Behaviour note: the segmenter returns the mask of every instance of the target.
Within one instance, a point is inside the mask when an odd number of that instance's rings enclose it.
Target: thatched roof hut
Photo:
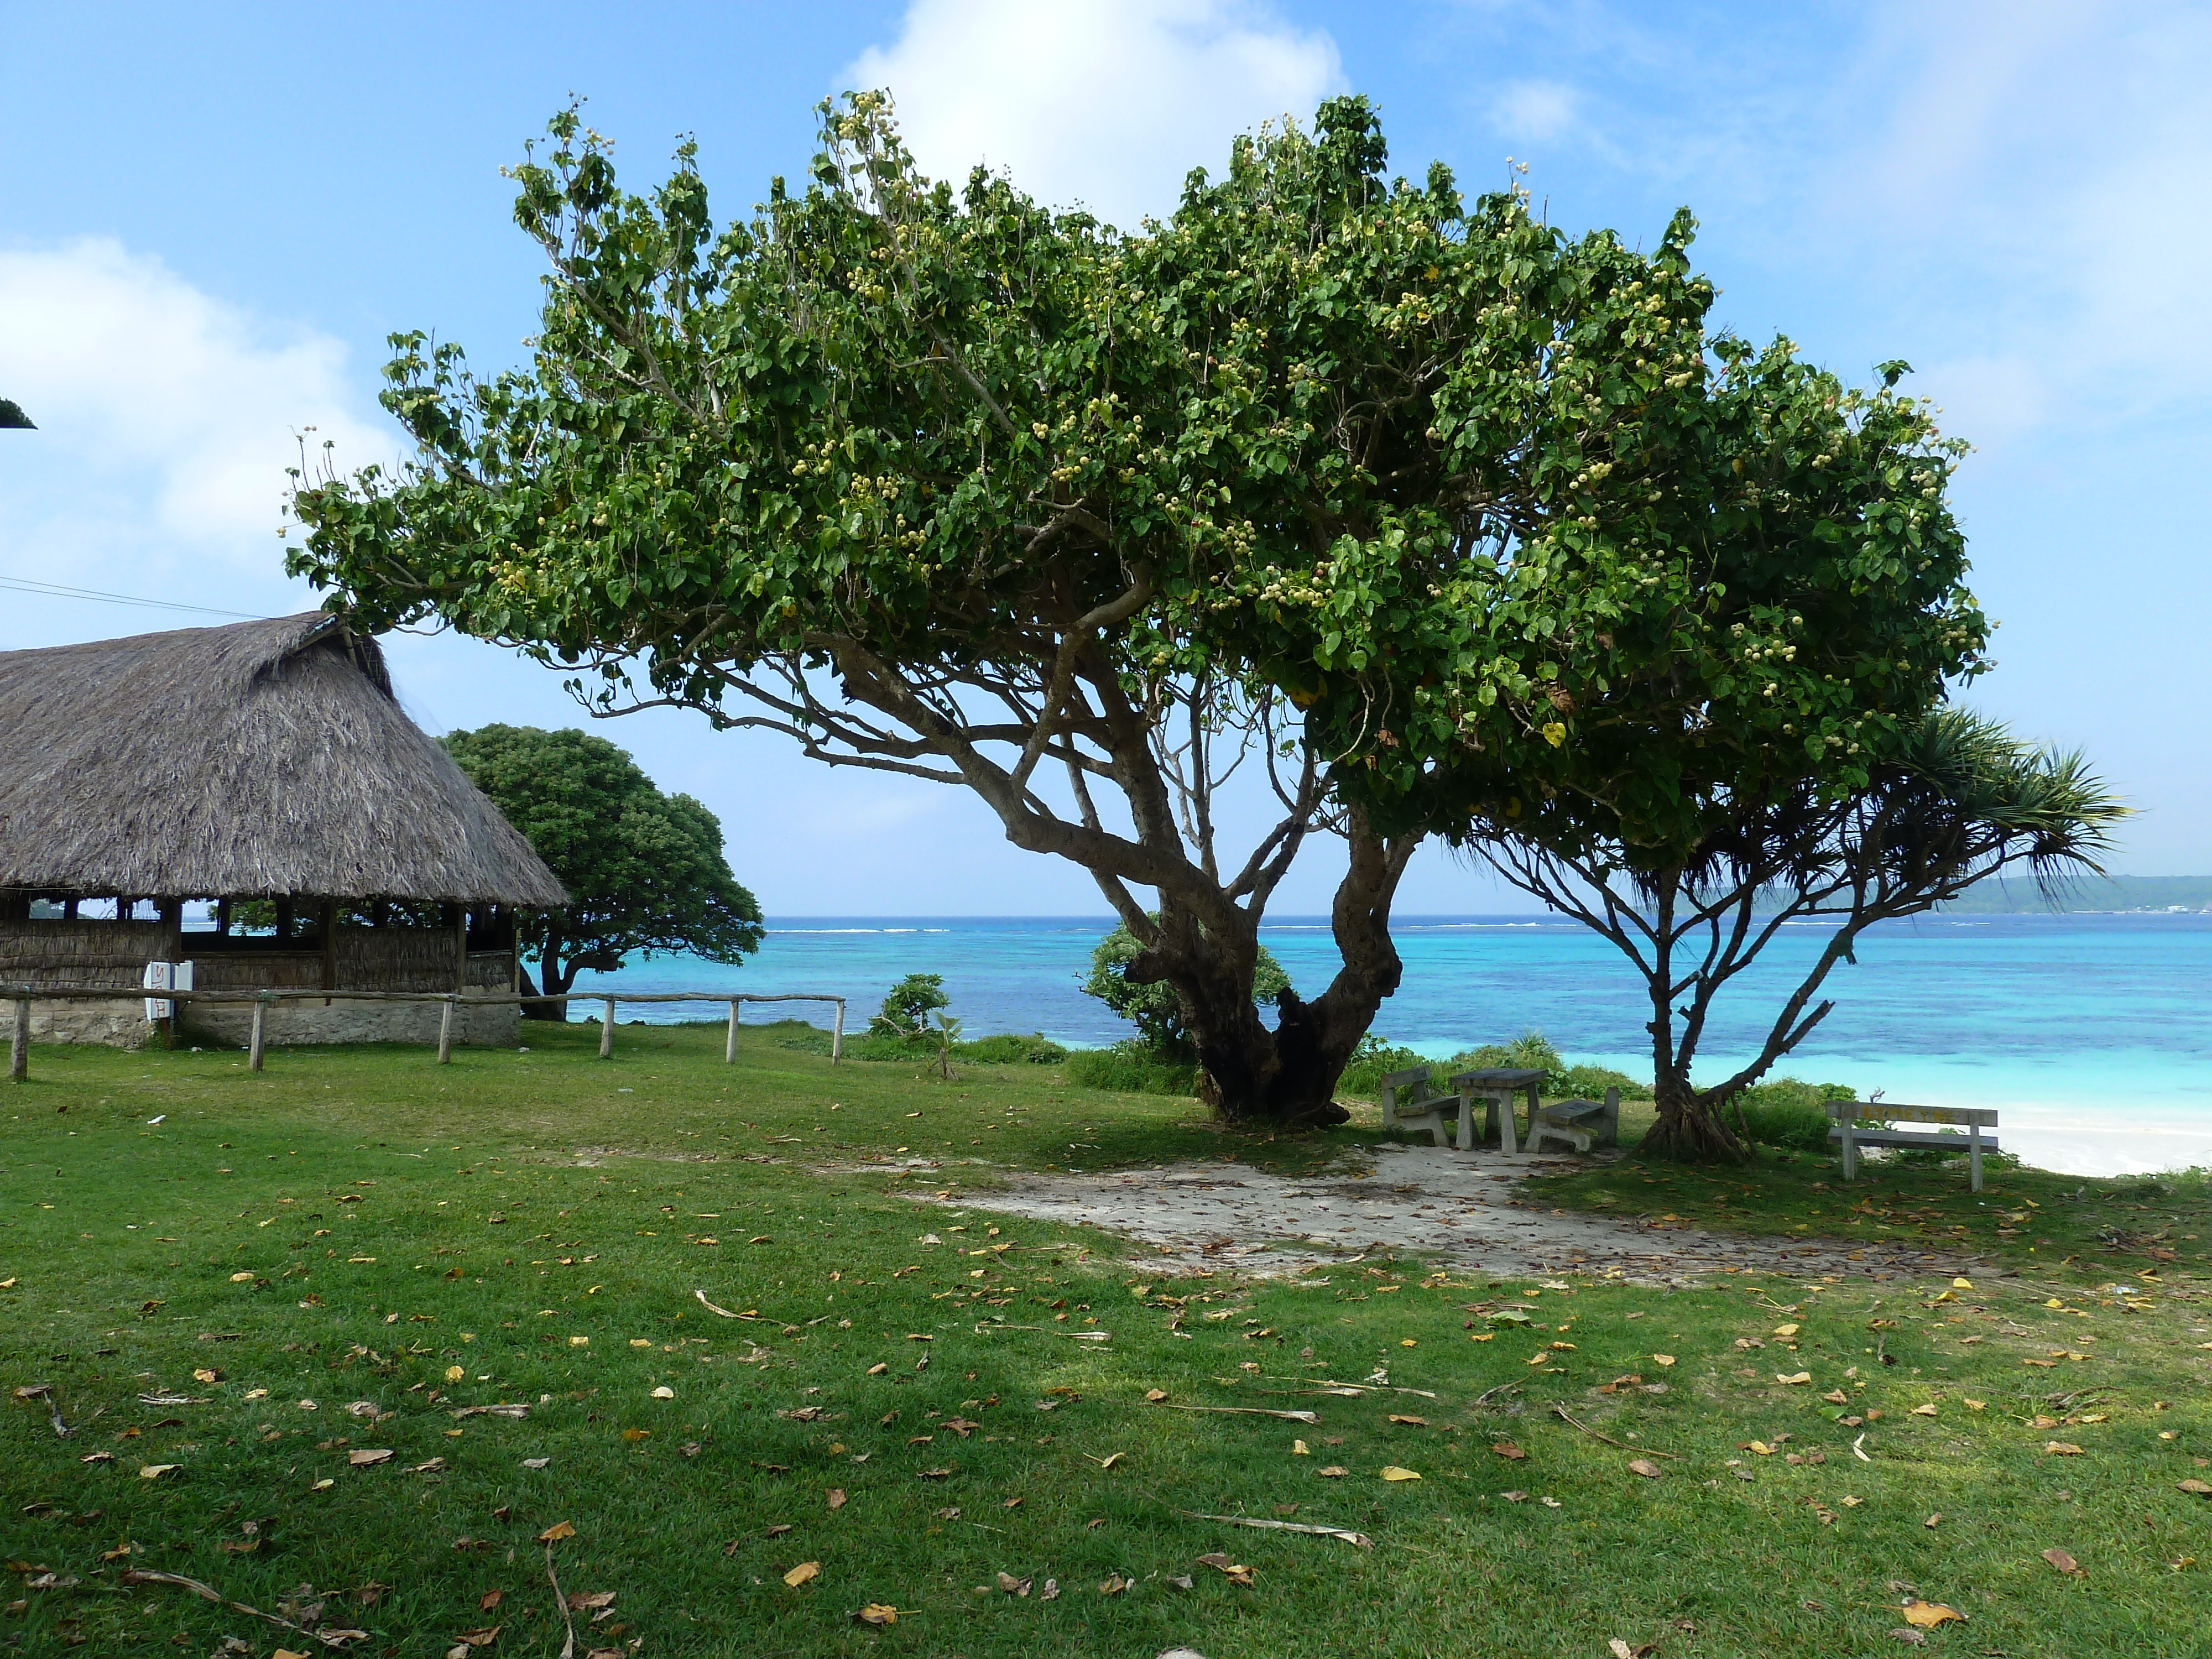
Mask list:
[[[540,906],[565,903],[562,886],[522,836],[399,707],[378,643],[330,614],[318,613],[0,654],[0,888],[37,894],[328,898]]]
[[[0,982],[73,990],[137,988],[149,963],[192,963],[198,991],[290,988],[449,993],[514,989],[519,981],[514,909],[565,904],[563,886],[520,833],[399,707],[378,643],[335,616],[320,613],[0,654]],[[292,1004],[271,1016],[273,1041],[357,1041],[421,1037],[423,1004]],[[142,1000],[113,1000],[33,1002],[33,1029],[56,1039],[133,1042],[149,1031]],[[512,1005],[471,1010],[461,1041],[514,1042],[516,1011]],[[192,1005],[194,1030],[234,1041],[244,1012],[226,1004]],[[234,901],[273,901],[273,931],[233,932]],[[187,926],[189,900],[215,900],[212,929]],[[79,914],[82,901],[114,899],[113,916]]]

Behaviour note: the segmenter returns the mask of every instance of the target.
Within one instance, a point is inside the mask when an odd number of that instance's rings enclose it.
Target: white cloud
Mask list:
[[[1172,210],[1184,177],[1194,165],[1220,173],[1232,135],[1288,114],[1309,122],[1320,99],[1344,85],[1337,48],[1326,33],[1298,31],[1256,5],[1216,0],[913,0],[896,42],[866,52],[845,73],[850,88],[889,88],[906,138],[926,173],[958,182],[978,163],[1005,171],[1029,194],[1057,205],[1081,204],[1121,226]]]
[[[344,344],[313,329],[276,326],[201,290],[162,263],[103,237],[46,248],[0,252],[0,389],[23,406],[39,431],[7,434],[0,449],[0,573],[247,611],[313,602],[298,585],[283,582],[276,529],[299,433],[314,427],[310,443],[335,440],[339,462],[356,465],[397,453],[396,433],[375,416],[367,387],[349,377]],[[185,625],[190,618],[148,611],[135,617],[154,626]],[[34,641],[0,628],[0,646],[52,642],[51,630]],[[72,611],[97,632],[121,619]],[[11,593],[8,610],[21,614],[27,606]]]
[[[1553,80],[1515,81],[1501,88],[1497,95],[1492,117],[1499,131],[1513,139],[1549,140],[1570,131],[1577,124],[1579,99],[1575,88]]]

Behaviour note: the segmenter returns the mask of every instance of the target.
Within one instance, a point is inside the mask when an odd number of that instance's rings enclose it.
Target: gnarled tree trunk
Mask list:
[[[1254,1005],[1252,986],[1257,952],[1257,920],[1230,906],[1212,928],[1201,927],[1188,909],[1164,903],[1158,939],[1128,964],[1127,976],[1140,982],[1164,980],[1177,991],[1205,1077],[1200,1087],[1209,1103],[1231,1121],[1265,1121],[1290,1127],[1334,1125],[1350,1115],[1332,1099],[1335,1085],[1385,998],[1394,994],[1402,978],[1402,964],[1389,933],[1389,917],[1396,885],[1419,839],[1417,835],[1387,841],[1355,823],[1351,838],[1351,864],[1333,902],[1332,926],[1345,964],[1320,996],[1309,1000],[1287,989],[1278,998],[1278,1025],[1270,1031]]]

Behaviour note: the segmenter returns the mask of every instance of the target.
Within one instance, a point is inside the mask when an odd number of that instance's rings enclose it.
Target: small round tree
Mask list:
[[[762,913],[753,895],[735,879],[726,861],[720,820],[689,794],[665,795],[626,751],[604,738],[574,729],[554,731],[496,724],[448,735],[444,744],[462,769],[544,858],[572,896],[566,908],[524,914],[518,925],[523,955],[537,958],[542,991],[556,998],[571,989],[580,971],[615,972],[629,956],[682,953],[734,965],[759,948],[763,938]],[[526,1003],[532,1018],[565,1018],[565,1003]]]

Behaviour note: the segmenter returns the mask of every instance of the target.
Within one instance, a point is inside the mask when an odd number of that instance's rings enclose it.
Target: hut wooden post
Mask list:
[[[834,1064],[838,1062],[842,1056],[842,1039],[845,1012],[845,1003],[843,999],[840,998],[835,1000],[835,1009],[831,1060]]]
[[[730,1000],[727,1034],[726,1042],[726,1064],[733,1064],[735,1060],[739,1023],[740,1000],[734,997]]]
[[[615,1014],[615,998],[610,996],[605,998],[599,1057],[604,1060],[611,1057]]]
[[[450,995],[442,1000],[441,1025],[436,1062],[441,1065],[451,1064],[453,1040],[453,1030],[457,998]]]
[[[337,932],[338,908],[335,898],[326,898],[323,902],[320,912],[321,940],[320,951],[321,987],[327,992],[335,988],[337,975]],[[331,1000],[326,996],[323,1001],[325,1007],[331,1006]]]
[[[27,1081],[27,1066],[30,1036],[31,1000],[25,986],[14,1000],[10,1036],[9,1075],[11,1082],[21,1084]]]
[[[467,988],[468,956],[467,925],[468,918],[465,903],[453,907],[455,968],[454,990],[456,994],[465,994]]]
[[[248,1068],[251,1072],[258,1073],[264,1070],[265,1015],[270,1000],[265,996],[258,997],[252,1006]]]

